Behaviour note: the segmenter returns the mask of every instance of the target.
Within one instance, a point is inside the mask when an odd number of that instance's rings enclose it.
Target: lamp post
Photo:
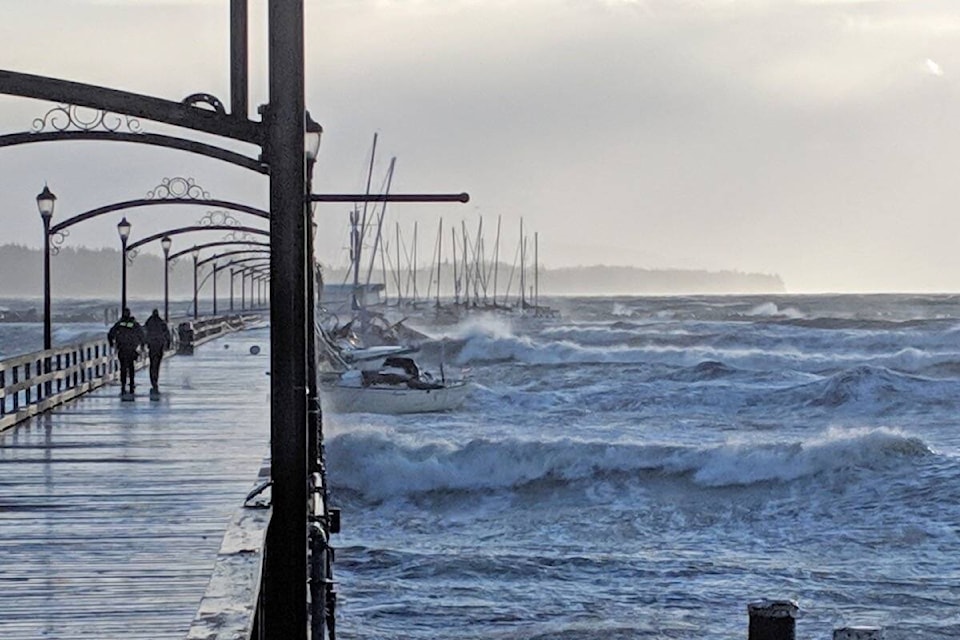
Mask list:
[[[308,473],[320,473],[322,417],[317,386],[315,312],[315,277],[314,236],[316,228],[313,216],[312,193],[312,174],[319,150],[322,132],[322,127],[306,112],[305,117],[304,146],[306,165],[304,227],[306,297],[307,303],[305,312],[306,326],[308,413],[307,439]],[[313,632],[322,633],[318,626]],[[315,626],[320,621],[314,621]]]
[[[192,252],[193,264],[193,301],[194,311],[193,315],[194,319],[198,319],[198,269],[199,249],[195,247]]]
[[[118,233],[121,241],[122,250],[121,253],[122,262],[121,291],[121,315],[127,307],[127,243],[131,229],[131,225],[124,216],[117,226]]]
[[[165,323],[169,323],[169,255],[172,244],[172,239],[166,235],[160,240],[164,255],[164,319]]]
[[[36,198],[38,207],[44,226],[44,277],[43,281],[44,295],[44,311],[43,346],[44,350],[52,349],[51,302],[50,269],[50,224],[52,219],[56,198],[46,184],[41,192]]]
[[[212,278],[213,282],[212,286],[213,296],[212,295],[213,303],[213,315],[216,316],[217,314],[217,277],[218,273],[217,264],[215,260],[212,264]]]

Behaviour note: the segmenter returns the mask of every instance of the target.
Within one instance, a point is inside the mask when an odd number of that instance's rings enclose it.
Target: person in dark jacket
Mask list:
[[[120,366],[121,394],[123,394],[129,379],[129,393],[133,394],[135,387],[135,369],[134,364],[137,357],[139,348],[146,342],[143,329],[133,316],[128,308],[124,308],[122,316],[111,328],[108,333],[108,340],[111,346],[116,348]]]
[[[158,383],[160,366],[165,350],[169,348],[171,344],[168,326],[160,316],[157,308],[152,310],[152,314],[144,324],[145,336],[149,352],[150,368],[150,379],[153,392],[159,392]]]

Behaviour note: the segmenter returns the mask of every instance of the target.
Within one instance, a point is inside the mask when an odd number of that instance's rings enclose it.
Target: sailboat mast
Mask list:
[[[462,221],[463,253],[463,260],[462,271],[464,282],[464,296],[465,302],[469,307],[470,299],[470,278],[469,269],[468,246],[469,246],[468,237],[465,221]]]
[[[525,288],[525,239],[523,231],[523,217],[520,220],[520,295],[521,310],[526,307]]]
[[[443,220],[441,216],[439,222],[437,244],[437,278],[436,301],[436,308],[440,309],[440,286],[442,242],[442,228]]]
[[[499,255],[501,225],[502,215],[498,215],[498,220],[495,244],[494,257],[493,303],[495,307],[497,303],[497,287],[498,277]]]
[[[398,302],[398,308],[402,299],[401,259],[401,249],[400,226],[398,221],[395,225],[396,239],[396,250],[397,258],[395,275],[396,273],[396,278]]]
[[[417,280],[418,260],[418,221],[414,221],[413,249],[413,261],[412,265],[413,287],[413,304],[416,305],[418,297],[418,284]]]
[[[460,281],[458,277],[457,260],[457,253],[456,232],[455,228],[451,227],[452,246],[453,256],[453,267],[454,287],[455,305],[459,305],[460,301],[459,299],[460,285]]]
[[[381,242],[382,236],[382,229],[385,218],[387,201],[383,201],[378,219],[377,230],[374,242],[373,251],[366,276],[366,286],[369,287],[376,256],[376,252]],[[396,157],[392,157],[388,170],[386,184],[384,193],[388,195],[391,191],[392,181],[395,169]]]
[[[534,303],[535,309],[539,309],[539,271],[538,248],[538,232],[534,232]]]
[[[359,274],[362,242],[365,236],[367,216],[368,198],[365,198],[362,216],[360,223],[359,237],[356,246],[356,253],[354,257],[353,272],[354,277],[353,288],[353,296],[352,305],[354,310],[360,309],[359,298]],[[373,138],[373,142],[365,192],[365,196],[369,197],[371,186],[373,169],[375,158],[378,134],[375,132]]]

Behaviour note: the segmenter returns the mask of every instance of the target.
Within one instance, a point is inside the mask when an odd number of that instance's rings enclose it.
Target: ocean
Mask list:
[[[342,533],[335,535],[339,639],[506,639],[746,638],[748,603],[758,599],[795,599],[801,607],[797,637],[828,640],[835,626],[885,626],[888,640],[960,638],[960,295],[840,295],[836,296],[769,296],[558,298],[545,301],[562,312],[560,320],[519,320],[479,316],[452,327],[407,321],[442,340],[423,346],[422,364],[438,366],[441,353],[447,375],[462,369],[476,386],[463,408],[449,413],[399,416],[324,414],[331,503],[342,510]],[[0,354],[9,355],[40,348],[40,323],[0,324]],[[102,322],[55,326],[55,343],[104,334]]]
[[[939,295],[551,298],[563,317],[546,321],[478,317],[453,327],[418,326],[442,338],[446,370],[464,369],[477,387],[465,406],[455,412],[425,415],[324,414],[332,504],[342,509],[343,532],[333,538],[340,603],[337,633],[341,639],[406,638],[563,639],[747,637],[747,603],[760,599],[794,599],[800,604],[797,637],[830,639],[833,628],[854,625],[883,626],[889,639],[960,638],[960,296]],[[439,348],[428,344],[423,357],[437,360]]]

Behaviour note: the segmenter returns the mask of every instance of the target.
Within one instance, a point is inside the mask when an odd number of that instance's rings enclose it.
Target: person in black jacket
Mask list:
[[[165,350],[169,348],[171,343],[168,326],[160,316],[157,309],[153,309],[152,313],[144,325],[147,346],[149,351],[150,369],[150,379],[153,392],[159,392],[158,383],[160,366]]]
[[[133,316],[128,308],[124,308],[122,316],[111,328],[108,333],[108,340],[111,346],[117,349],[117,353],[120,365],[121,394],[123,394],[129,379],[129,393],[133,395],[135,387],[134,377],[135,373],[134,365],[139,349],[145,342],[143,329]]]

